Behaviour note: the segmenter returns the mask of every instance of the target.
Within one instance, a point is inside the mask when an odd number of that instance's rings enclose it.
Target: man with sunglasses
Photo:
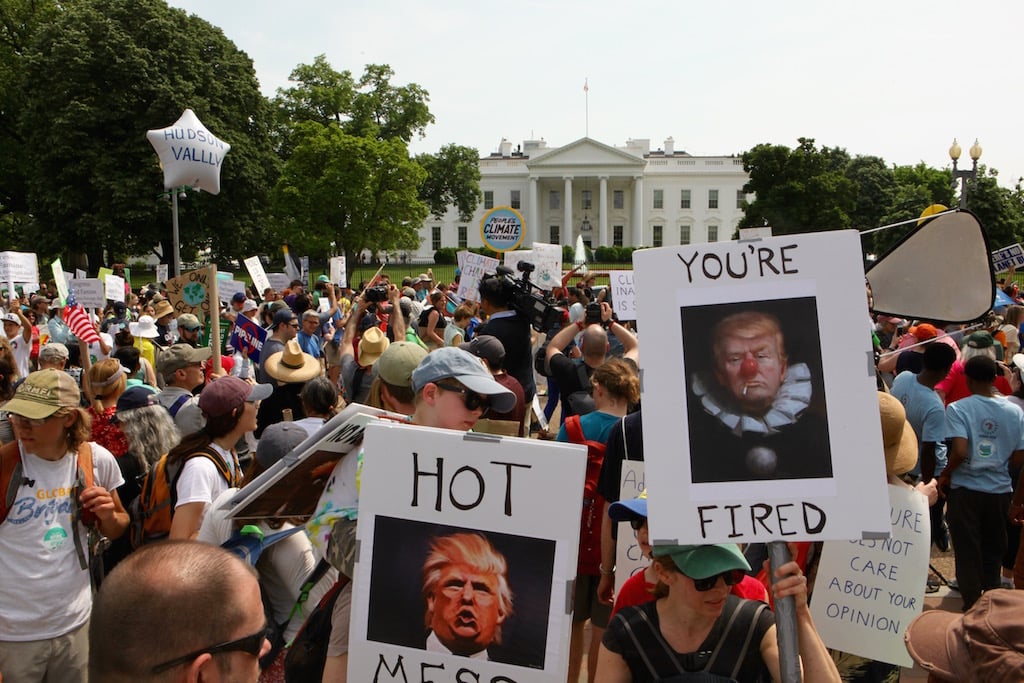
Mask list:
[[[89,680],[93,683],[124,683],[140,681],[230,681],[234,683],[255,683],[259,676],[259,657],[269,652],[270,644],[265,636],[266,624],[257,578],[251,566],[217,546],[185,541],[167,541],[142,547],[117,566],[104,583],[94,601],[90,627]]]
[[[270,329],[271,334],[265,341],[260,352],[260,365],[257,371],[257,382],[262,383],[273,383],[274,381],[265,371],[263,367],[263,361],[275,354],[283,351],[288,341],[297,337],[300,326],[296,315],[292,309],[285,307],[279,309],[274,313]]]

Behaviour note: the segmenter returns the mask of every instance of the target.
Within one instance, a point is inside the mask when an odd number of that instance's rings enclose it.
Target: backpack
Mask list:
[[[285,658],[285,682],[290,683],[297,682],[302,683],[321,680],[327,656],[327,650],[332,630],[332,618],[335,605],[341,592],[350,580],[342,574],[313,610],[288,648]]]
[[[219,453],[208,446],[172,463],[168,461],[168,455],[164,454],[146,476],[139,496],[128,505],[131,520],[129,530],[131,547],[136,548],[147,543],[164,539],[169,535],[173,514],[177,501],[177,485],[186,463],[194,457],[204,457],[211,461],[231,488],[237,485],[237,477],[223,460]]]
[[[598,491],[598,481],[606,450],[606,443],[586,439],[578,414],[565,418],[564,426],[569,442],[587,446],[587,461],[583,495],[577,574],[590,575],[598,575],[600,570],[601,538],[602,519],[605,512],[605,500]]]
[[[24,485],[32,486],[24,476],[20,448],[17,440],[0,447],[0,492],[4,493],[0,501],[0,523],[4,522],[16,499],[18,489]],[[84,441],[79,447],[77,458],[77,472],[76,481],[81,480],[85,489],[94,485],[94,476],[91,445]],[[82,510],[81,515],[81,522],[87,526],[96,522],[94,514]],[[78,507],[73,504],[73,509]]]
[[[583,415],[595,411],[595,406],[591,388],[590,380],[585,363],[578,359],[573,361],[576,367],[576,371],[580,389],[574,391],[563,397],[563,405],[568,408],[567,414],[572,415]]]

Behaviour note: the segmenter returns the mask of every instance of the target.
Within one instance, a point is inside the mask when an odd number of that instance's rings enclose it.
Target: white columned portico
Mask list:
[[[535,176],[531,176],[529,185],[530,189],[530,210],[527,218],[528,224],[524,234],[523,243],[522,241],[523,248],[528,248],[535,241],[539,241],[540,232],[539,227],[540,217],[540,205],[541,199],[539,195],[539,179]]]
[[[643,244],[643,183],[643,177],[638,175],[633,177],[634,185],[633,201],[631,214],[632,242],[630,246],[638,247]]]
[[[599,176],[600,189],[599,190],[599,232],[597,246],[608,246],[608,225],[607,214],[608,210],[607,189],[608,176]]]
[[[560,244],[565,245],[572,244],[572,194],[573,176],[564,176],[564,209],[563,224],[561,230],[561,235]]]

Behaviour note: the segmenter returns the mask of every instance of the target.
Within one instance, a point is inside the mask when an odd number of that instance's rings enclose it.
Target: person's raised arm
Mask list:
[[[392,306],[392,311],[389,320],[391,324],[392,332],[395,341],[404,341],[406,334],[406,326],[405,319],[400,307],[401,291],[394,285],[389,285],[388,298]]]
[[[556,355],[562,353],[562,350],[574,339],[576,334],[583,329],[582,322],[570,322],[552,337],[547,346],[545,355],[546,361],[550,363],[550,360]]]
[[[30,343],[32,335],[32,323],[23,313],[20,305],[16,302],[12,302],[12,310],[20,319],[22,331],[22,337],[25,342]]]
[[[363,294],[356,298],[356,303],[353,310],[351,311],[342,336],[339,346],[339,353],[342,357],[347,354],[354,356],[354,340],[359,322],[364,316],[366,309],[366,303],[363,298]]]
[[[607,324],[607,329],[623,344],[624,350],[623,357],[634,361],[639,365],[638,339],[630,330],[622,325],[617,321],[613,319],[613,312],[610,304],[601,301],[602,318]]]

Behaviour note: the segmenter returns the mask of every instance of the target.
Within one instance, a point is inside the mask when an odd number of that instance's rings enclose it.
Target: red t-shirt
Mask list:
[[[621,608],[642,604],[654,599],[653,593],[656,584],[648,583],[644,577],[644,571],[638,571],[623,583],[616,596],[611,616],[614,616]],[[764,585],[754,577],[746,575],[740,583],[733,586],[730,592],[740,598],[754,600],[766,601],[766,591]]]

